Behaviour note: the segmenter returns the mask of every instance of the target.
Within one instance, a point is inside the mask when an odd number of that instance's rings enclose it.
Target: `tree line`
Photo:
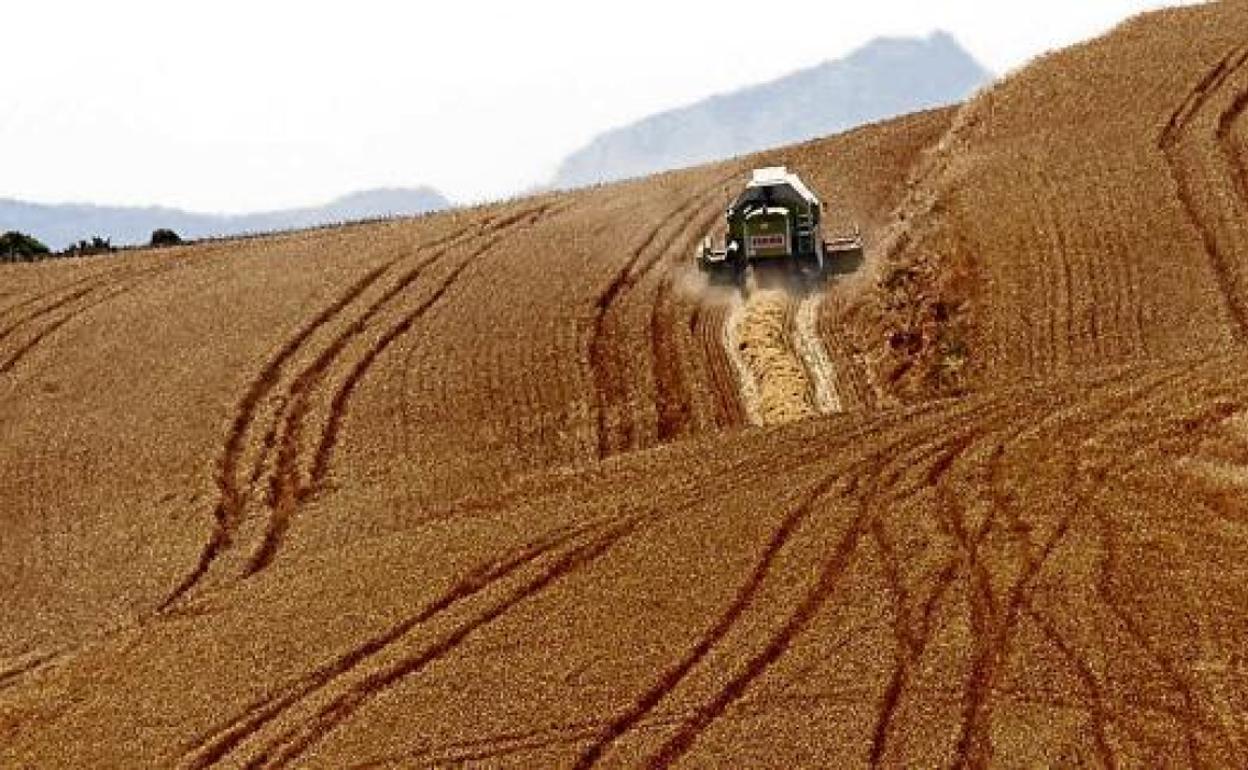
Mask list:
[[[85,240],[81,240],[60,251],[53,251],[35,237],[16,231],[9,231],[0,236],[0,263],[34,262],[50,259],[101,255],[114,253],[118,249],[111,244],[111,239],[95,236]],[[163,247],[180,245],[184,242],[173,230],[162,228],[154,231],[149,242],[150,247]]]

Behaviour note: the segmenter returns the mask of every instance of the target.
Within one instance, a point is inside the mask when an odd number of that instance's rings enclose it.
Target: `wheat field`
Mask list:
[[[1230,2],[1142,15],[1097,40],[1043,57],[962,104],[732,161],[619,184],[401,220],[0,269],[0,767],[242,768],[587,767],[1242,767],[1248,746],[1248,5]],[[689,276],[695,245],[722,228],[723,208],[756,166],[789,165],[828,200],[832,230],[862,227],[867,265],[808,294],[750,288],[740,296],[701,285]]]

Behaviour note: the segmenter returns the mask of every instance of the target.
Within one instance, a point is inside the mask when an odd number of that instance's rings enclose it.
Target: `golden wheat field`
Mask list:
[[[1143,15],[1098,40],[1044,57],[960,105],[730,162],[620,184],[396,221],[0,269],[0,766],[19,768],[434,768],[1245,767],[1248,751],[1248,5],[1225,3]],[[756,166],[788,164],[830,201],[834,229],[862,226],[867,265],[814,291],[714,291],[691,274],[694,245],[722,225],[723,207]]]

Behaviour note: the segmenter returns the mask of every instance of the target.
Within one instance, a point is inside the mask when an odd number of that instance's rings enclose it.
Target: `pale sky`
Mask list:
[[[794,0],[778,5],[757,0],[588,2],[548,0],[471,0],[444,2],[388,0],[0,0],[0,196],[34,201],[176,206],[201,211],[250,211],[324,202],[346,192],[374,187],[432,185],[461,203],[511,194],[548,180],[560,160],[604,130],[659,111],[839,57],[874,37],[949,31],[990,70],[1003,74],[1038,54],[1100,33],[1135,13],[1173,3],[1154,0],[1051,0],[1041,3],[909,0]]]

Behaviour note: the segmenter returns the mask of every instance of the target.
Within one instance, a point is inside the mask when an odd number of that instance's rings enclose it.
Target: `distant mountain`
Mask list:
[[[146,243],[154,229],[170,228],[186,239],[292,229],[371,218],[420,214],[447,208],[452,203],[431,187],[408,189],[380,189],[354,193],[320,206],[241,215],[202,214],[161,207],[111,207],[77,204],[38,204],[0,199],[0,232],[15,230],[34,236],[50,247],[59,249],[91,236],[111,238],[115,246]]]
[[[825,63],[770,82],[710,98],[687,107],[664,112],[601,135],[562,163],[552,184],[560,189],[639,176],[690,166],[837,133],[859,125],[962,100],[994,78],[947,33],[937,32],[926,38],[879,38],[843,59]]]

